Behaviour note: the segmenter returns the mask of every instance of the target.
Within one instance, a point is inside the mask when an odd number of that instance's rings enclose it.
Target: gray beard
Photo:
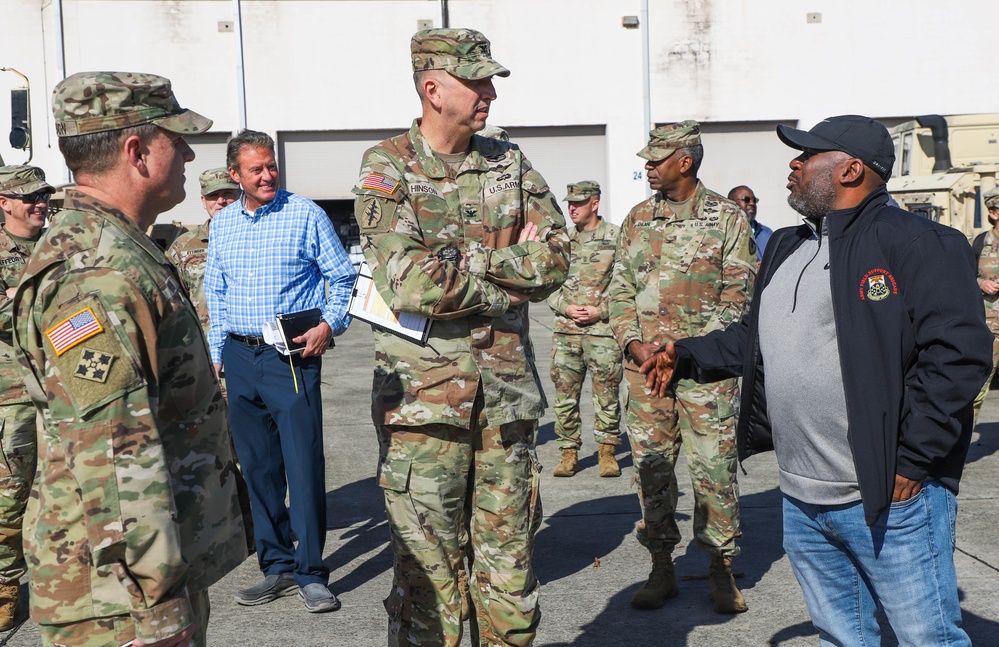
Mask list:
[[[824,217],[830,210],[835,200],[835,190],[829,177],[821,177],[811,181],[806,185],[800,186],[797,194],[789,194],[787,201],[792,208],[806,218],[817,221]]]

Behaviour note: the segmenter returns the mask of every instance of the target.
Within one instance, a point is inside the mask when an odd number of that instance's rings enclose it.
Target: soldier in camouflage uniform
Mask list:
[[[202,203],[209,217],[205,223],[179,236],[171,245],[167,252],[167,256],[176,266],[188,289],[191,300],[198,314],[201,325],[206,334],[209,328],[209,319],[203,284],[207,257],[210,224],[212,218],[218,211],[239,199],[241,188],[230,176],[227,168],[223,167],[204,171],[199,177]]]
[[[570,236],[570,273],[561,289],[548,298],[548,304],[555,313],[551,375],[556,394],[553,406],[556,418],[555,428],[562,457],[553,474],[558,477],[572,477],[576,472],[581,444],[580,396],[585,375],[590,372],[595,417],[594,435],[598,445],[598,464],[600,477],[618,477],[621,473],[615,457],[616,448],[621,443],[619,389],[622,376],[622,353],[610,327],[606,293],[611,278],[619,228],[599,217],[600,186],[597,182],[585,181],[568,185],[565,200],[576,231]]]
[[[999,186],[985,193],[983,197],[988,213],[988,219],[993,228],[981,234],[974,240],[973,247],[978,263],[978,282],[985,299],[986,322],[994,335],[992,369],[986,381],[974,402],[974,418],[976,423],[982,405],[988,393],[999,362]]]
[[[411,43],[414,76],[423,111],[407,133],[382,142],[364,153],[354,212],[375,284],[394,312],[422,315],[433,320],[425,347],[377,330],[372,412],[380,443],[378,483],[383,488],[395,559],[393,585],[385,604],[389,617],[389,645],[459,645],[468,604],[474,605],[473,645],[531,645],[540,619],[538,583],[532,565],[534,538],[542,519],[535,434],[545,405],[529,334],[527,301],[542,301],[564,281],[568,265],[568,241],[564,219],[546,183],[514,144],[473,134],[482,129],[495,93],[491,77],[510,73],[491,58],[489,41],[479,32],[462,28],[418,31]],[[471,602],[466,599],[465,557],[472,573]]]
[[[247,554],[225,408],[197,316],[172,265],[145,232],[159,214],[183,201],[183,165],[195,158],[183,135],[207,131],[212,121],[178,106],[167,79],[149,74],[89,72],[68,76],[54,90],[53,107],[60,148],[79,186],[67,192],[65,210],[34,249],[14,299],[15,342],[30,396],[44,418],[38,434],[38,467],[25,520],[31,616],[40,627],[43,644],[75,646],[142,645],[206,645],[209,587],[241,563]]]
[[[740,536],[737,494],[735,430],[737,385],[735,379],[704,386],[688,381],[681,382],[674,397],[658,398],[647,388],[638,368],[653,352],[668,341],[721,329],[741,318],[754,281],[756,260],[749,224],[738,205],[705,188],[696,177],[703,154],[698,123],[689,120],[652,130],[648,146],[640,151],[654,196],[634,207],[622,224],[609,296],[611,325],[628,359],[625,372],[628,383],[627,424],[639,487],[643,518],[637,529],[637,539],[653,553],[653,570],[647,583],[633,595],[632,605],[638,608],[658,608],[677,593],[671,554],[681,537],[674,517],[678,493],[674,470],[681,443],[685,451],[694,490],[694,532],[697,543],[711,552],[711,592],[716,612],[733,613],[747,610],[731,575],[730,560],[738,554],[736,538]]]
[[[0,210],[5,218],[0,233],[0,459],[0,587],[0,631],[11,630],[20,610],[19,588],[21,576],[26,573],[22,542],[22,521],[35,468],[36,409],[28,396],[12,345],[12,299],[27,259],[42,233],[47,213],[48,199],[55,189],[46,182],[44,172],[36,167],[15,165],[0,167]]]

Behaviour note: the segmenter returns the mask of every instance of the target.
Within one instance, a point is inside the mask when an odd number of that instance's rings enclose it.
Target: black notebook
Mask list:
[[[287,314],[278,314],[276,320],[285,345],[290,354],[300,354],[305,347],[305,343],[294,342],[293,339],[300,336],[320,323],[322,319],[320,309],[314,308],[308,310]],[[329,347],[335,346],[332,339]]]

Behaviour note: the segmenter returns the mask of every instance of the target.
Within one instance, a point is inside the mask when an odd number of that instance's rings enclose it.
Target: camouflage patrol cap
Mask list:
[[[216,191],[230,189],[241,190],[240,185],[232,179],[227,168],[223,167],[205,171],[199,176],[199,180],[201,188],[201,195],[206,196]]]
[[[44,171],[38,167],[21,165],[0,166],[0,194],[15,195],[26,195],[40,191],[52,193],[56,190],[46,182]]]
[[[437,69],[444,70],[456,77],[468,80],[478,80],[496,75],[504,77],[510,76],[510,71],[491,58],[490,41],[480,32],[470,29],[430,29],[417,32],[412,38],[411,43],[412,66],[414,72]]]
[[[575,183],[571,183],[567,185],[567,194],[563,201],[572,203],[577,202],[582,202],[587,200],[593,196],[600,196],[601,192],[599,184],[594,181],[583,181]]]
[[[173,93],[168,79],[154,74],[98,71],[77,73],[59,82],[53,93],[53,110],[57,135],[61,138],[115,130],[150,123],[173,132],[183,134],[195,134],[207,131],[213,122],[200,114],[181,108]]]
[[[641,158],[656,162],[663,160],[676,150],[701,144],[700,129],[698,122],[691,120],[684,121],[660,127],[650,131],[648,145],[636,154]]]
[[[999,209],[999,186],[986,192],[983,197],[985,205],[987,209]]]

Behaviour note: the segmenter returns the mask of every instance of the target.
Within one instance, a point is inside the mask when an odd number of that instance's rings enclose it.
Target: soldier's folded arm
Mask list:
[[[521,182],[523,203],[527,222],[533,223],[537,228],[539,240],[517,243],[502,249],[493,249],[472,242],[467,253],[467,264],[471,273],[501,287],[529,294],[532,302],[540,302],[556,291],[564,282],[568,272],[570,244],[564,218],[553,195],[543,177],[524,160],[523,166],[525,170]]]
[[[139,296],[142,292],[123,275],[92,271],[69,273],[40,294],[35,302],[34,320],[50,352],[54,348],[52,340],[73,345],[46,354],[50,361],[44,373],[53,427],[46,442],[58,444],[78,488],[91,555],[95,566],[108,568],[125,588],[138,639],[152,643],[177,634],[195,621],[185,584],[188,566],[183,558],[171,478],[156,417],[158,385],[156,314],[154,306]],[[91,323],[93,336],[61,342],[53,330],[73,318]],[[71,300],[56,296],[77,293]],[[101,292],[108,285],[113,293]]]
[[[424,245],[416,216],[400,188],[390,195],[355,187],[355,188],[355,217],[361,230],[363,251],[379,292],[394,312],[418,314],[433,319],[453,319],[472,315],[499,316],[506,312],[511,300],[505,290],[460,268],[458,264],[440,258]]]
[[[729,212],[725,225],[725,238],[722,251],[722,270],[720,278],[720,291],[718,303],[713,314],[705,323],[699,334],[725,329],[730,324],[741,319],[749,303],[755,280],[757,261],[756,253],[751,244],[752,236],[748,221],[740,211]]]

